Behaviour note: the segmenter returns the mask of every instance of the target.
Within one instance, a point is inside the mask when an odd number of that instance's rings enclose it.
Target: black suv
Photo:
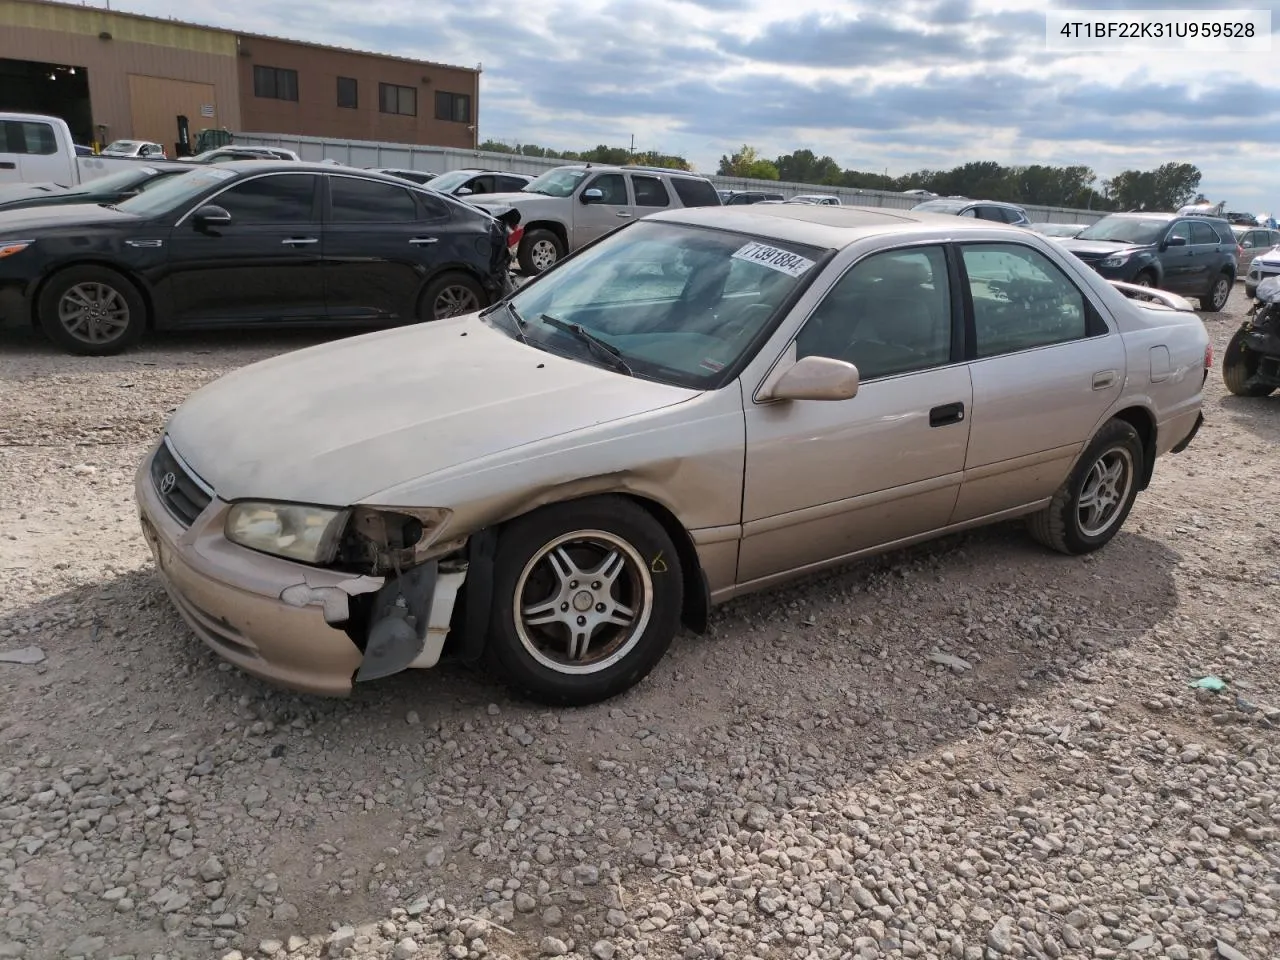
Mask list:
[[[1156,213],[1120,213],[1106,216],[1074,237],[1057,242],[1105,278],[1158,288],[1199,299],[1202,311],[1217,312],[1225,306],[1238,271],[1238,250],[1236,238],[1228,221],[1224,218]]]
[[[723,205],[735,205],[754,204],[766,201],[782,201],[786,199],[782,194],[757,191],[746,191],[724,190],[720,192]]]

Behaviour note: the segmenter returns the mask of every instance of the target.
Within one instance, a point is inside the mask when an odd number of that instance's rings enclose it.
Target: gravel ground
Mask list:
[[[1012,523],[903,552],[721,608],[708,637],[684,637],[646,683],[608,705],[556,713],[510,701],[487,679],[453,668],[397,676],[336,702],[290,695],[228,669],[191,636],[159,589],[133,512],[132,471],[169,412],[197,386],[239,365],[315,341],[302,335],[232,335],[160,338],[121,358],[92,361],[61,356],[40,341],[8,336],[0,355],[0,652],[37,645],[48,657],[38,664],[0,663],[0,960],[47,958],[591,957],[609,958],[1066,957],[1280,957],[1280,671],[1275,612],[1280,596],[1275,467],[1280,401],[1224,397],[1218,368],[1209,379],[1208,422],[1187,453],[1164,459],[1121,536],[1099,555],[1073,560],[1041,551]],[[1238,289],[1225,313],[1207,318],[1219,356],[1246,303]],[[1229,682],[1219,694],[1189,686],[1207,674]],[[961,657],[968,666],[932,663],[933,651]]]

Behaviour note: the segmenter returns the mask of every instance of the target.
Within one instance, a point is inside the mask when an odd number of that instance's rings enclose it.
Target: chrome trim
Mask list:
[[[164,240],[160,239],[154,239],[150,240],[144,239],[139,240],[126,240],[124,245],[135,248],[161,248],[164,244]]]
[[[166,433],[162,441],[169,453],[187,474],[191,481],[212,499],[216,496],[214,491],[178,452]]]

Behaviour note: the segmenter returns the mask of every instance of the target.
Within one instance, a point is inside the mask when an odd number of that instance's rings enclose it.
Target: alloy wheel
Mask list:
[[[554,243],[549,240],[539,240],[533,244],[530,250],[530,259],[536,269],[540,272],[550,268],[557,261],[557,251]]]
[[[558,536],[535,551],[522,570],[515,586],[516,633],[523,647],[540,665],[559,673],[584,675],[604,670],[621,660],[635,647],[649,623],[654,608],[654,588],[649,569],[631,543],[611,532],[585,529]]]
[[[68,334],[80,341],[97,345],[110,343],[125,334],[130,322],[130,309],[122,293],[108,284],[97,282],[84,282],[68,288],[59,300],[57,308],[59,321]]]
[[[1134,481],[1133,461],[1127,449],[1118,447],[1106,451],[1094,464],[1085,477],[1077,503],[1077,508],[1080,530],[1086,537],[1096,537],[1102,535],[1116,522],[1127,500],[1131,485]]]
[[[1230,288],[1230,284],[1225,276],[1220,276],[1215,283],[1212,293],[1212,301],[1216,309],[1221,309],[1226,303],[1229,296]]]
[[[436,297],[433,306],[433,315],[435,319],[442,319],[473,312],[480,309],[479,299],[474,291],[462,285],[451,285],[442,289]]]

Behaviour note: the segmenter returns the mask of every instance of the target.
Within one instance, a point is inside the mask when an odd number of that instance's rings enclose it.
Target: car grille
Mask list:
[[[1098,253],[1073,252],[1075,256],[1082,261],[1092,266],[1104,259],[1106,255]]]
[[[160,499],[170,514],[185,527],[189,527],[210,502],[212,498],[212,491],[193,473],[189,470],[175,454],[166,438],[156,452],[151,465],[151,478]]]

